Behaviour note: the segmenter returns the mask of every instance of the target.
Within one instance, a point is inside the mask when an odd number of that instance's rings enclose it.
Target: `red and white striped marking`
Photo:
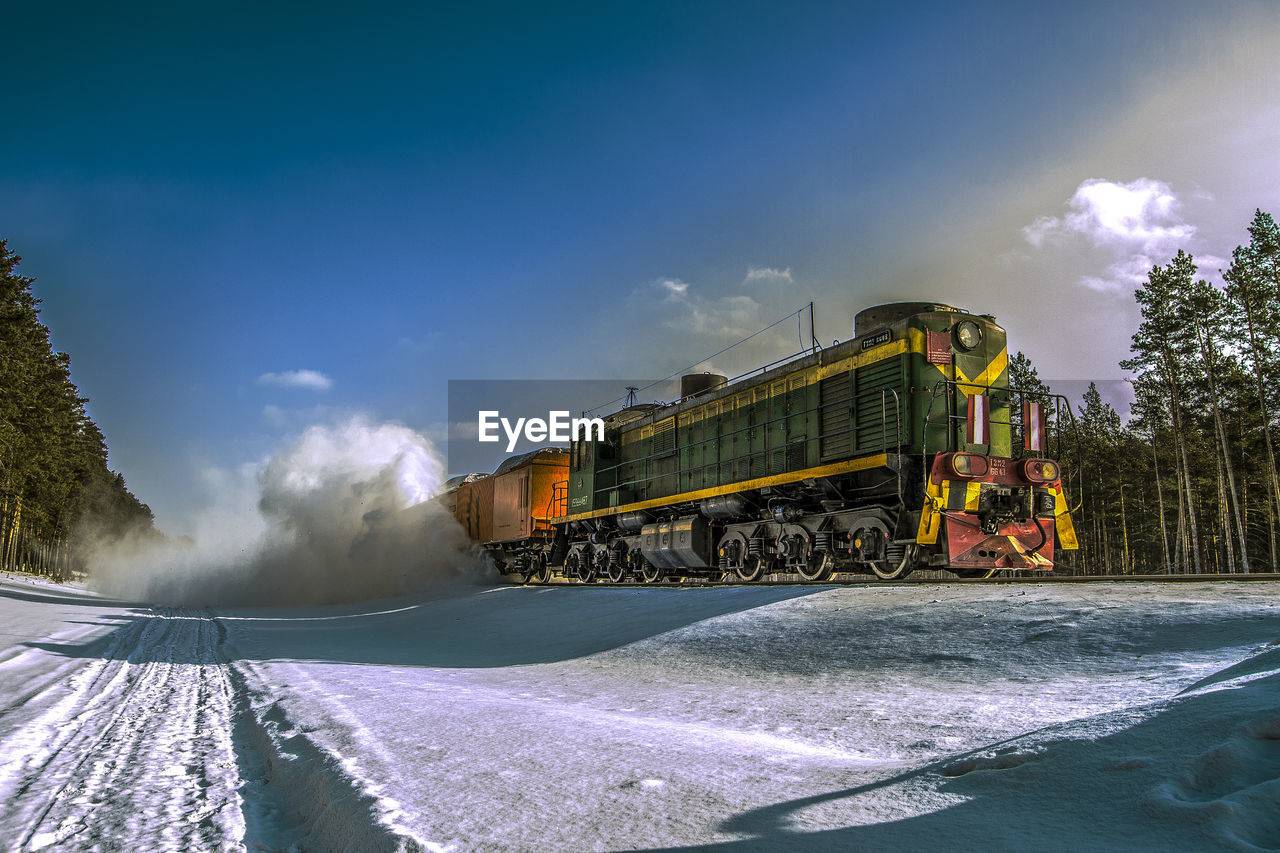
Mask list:
[[[970,397],[967,415],[967,443],[985,445],[990,444],[990,400],[987,394],[975,394]]]
[[[1024,439],[1024,449],[1036,452],[1044,452],[1046,445],[1046,428],[1044,410],[1044,406],[1039,403],[1024,401],[1022,405],[1022,415]]]

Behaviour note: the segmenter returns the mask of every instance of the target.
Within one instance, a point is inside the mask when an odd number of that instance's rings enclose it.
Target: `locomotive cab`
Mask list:
[[[921,336],[919,376],[922,384],[913,390],[918,406],[924,499],[915,542],[929,554],[928,564],[942,566],[962,576],[990,575],[1001,569],[1052,570],[1056,548],[1075,549],[1077,544],[1062,485],[1062,424],[1072,417],[1069,403],[1058,395],[1027,393],[1010,386],[1005,332],[990,315],[972,315],[947,306],[933,306],[914,315]]]

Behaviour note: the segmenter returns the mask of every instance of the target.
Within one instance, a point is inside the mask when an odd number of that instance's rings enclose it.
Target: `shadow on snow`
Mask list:
[[[744,811],[720,823],[720,831],[746,836],[729,842],[653,850],[701,851],[708,853],[775,851],[892,851],[933,849],[987,851],[1164,851],[1178,849],[1280,849],[1280,649],[1271,648],[1199,682],[1175,698],[1140,711],[1124,711],[1068,722],[939,760],[888,778]],[[867,823],[810,831],[803,830],[804,811],[814,808],[869,815]],[[938,804],[933,811],[892,820],[893,803],[930,803]],[[1223,685],[1223,681],[1253,676],[1239,684]],[[1109,733],[1098,738],[1089,733],[1101,727]]]
[[[159,619],[207,619],[213,615],[226,632],[221,652],[229,660],[290,660],[442,668],[482,668],[556,662],[606,651],[708,619],[820,592],[822,587],[721,588],[706,590],[660,588],[588,589],[569,587],[493,587],[468,590],[457,595],[383,601],[384,609],[369,610],[378,604],[310,609],[303,615],[284,610],[249,609],[206,611],[160,608],[101,619],[101,624],[118,624],[118,631],[137,631],[134,622]],[[26,645],[68,657],[101,658],[104,648],[132,661],[161,654],[168,663],[207,663],[197,651],[190,661],[180,660],[182,647],[133,648],[109,641],[114,634],[86,643],[35,642]]]

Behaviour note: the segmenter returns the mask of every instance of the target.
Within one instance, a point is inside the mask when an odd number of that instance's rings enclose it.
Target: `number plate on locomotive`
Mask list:
[[[892,338],[891,330],[885,329],[872,334],[862,342],[861,347],[864,351],[873,347],[889,342]]]

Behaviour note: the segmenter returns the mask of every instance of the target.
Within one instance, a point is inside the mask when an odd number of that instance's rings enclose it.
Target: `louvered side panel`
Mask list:
[[[854,425],[855,450],[860,453],[881,451],[899,444],[898,431],[906,432],[905,413],[906,395],[904,365],[904,358],[899,356],[860,367],[855,372],[856,395]]]
[[[851,411],[851,385],[849,373],[841,373],[822,380],[819,385],[820,457],[823,462],[847,457],[852,454],[853,446],[850,430],[852,424]]]

